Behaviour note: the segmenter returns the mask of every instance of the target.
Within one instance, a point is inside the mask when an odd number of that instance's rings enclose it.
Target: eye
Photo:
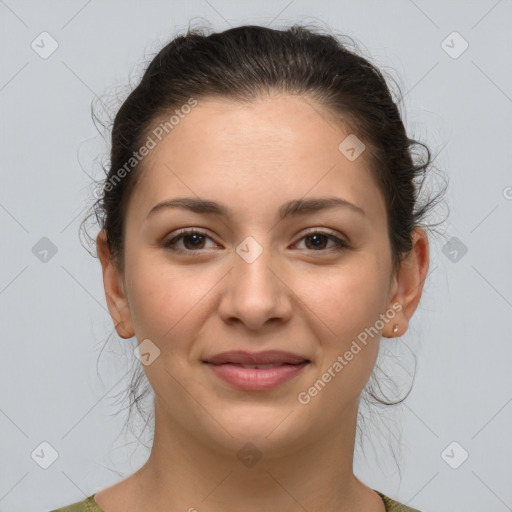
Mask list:
[[[339,251],[350,248],[350,245],[346,242],[333,234],[329,232],[323,231],[312,231],[307,234],[300,239],[305,240],[306,248],[311,248],[312,246],[314,252],[320,252],[324,251],[328,249],[332,249],[336,251]],[[325,245],[329,240],[335,243],[334,247],[326,248]]]
[[[206,233],[193,229],[189,229],[180,231],[177,235],[168,241],[163,243],[163,246],[172,250],[183,253],[188,252],[199,252],[195,249],[204,249],[204,239],[207,238],[213,240]],[[184,245],[185,243],[185,248],[178,247],[176,243],[183,239]]]

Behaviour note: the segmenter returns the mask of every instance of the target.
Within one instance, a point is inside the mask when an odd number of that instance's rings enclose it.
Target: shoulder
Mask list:
[[[410,507],[409,507],[394,500],[385,495],[379,491],[375,490],[383,500],[386,508],[386,512],[422,512],[418,510]]]
[[[93,494],[84,500],[83,501],[68,505],[61,508],[56,509],[50,512],[103,512],[101,508],[97,505],[94,499]]]

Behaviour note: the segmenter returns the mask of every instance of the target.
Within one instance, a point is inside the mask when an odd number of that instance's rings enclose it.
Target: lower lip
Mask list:
[[[283,365],[265,369],[249,368],[244,368],[240,366],[231,364],[225,364],[215,365],[206,363],[212,370],[214,374],[226,382],[239,389],[249,391],[260,391],[269,390],[297,376],[308,363],[309,362],[293,365]]]

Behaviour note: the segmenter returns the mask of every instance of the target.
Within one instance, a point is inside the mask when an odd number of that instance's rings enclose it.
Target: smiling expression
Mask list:
[[[307,407],[298,403],[297,394],[311,386],[350,346],[359,333],[371,325],[389,308],[395,291],[385,203],[369,169],[364,153],[351,162],[337,147],[351,132],[332,119],[324,108],[302,97],[276,94],[243,104],[221,99],[204,98],[142,162],[143,170],[128,204],[125,226],[124,274],[119,277],[126,300],[122,315],[123,330],[141,341],[148,339],[160,350],[159,356],[144,369],[156,396],[157,418],[222,448],[239,447],[243,440],[257,441],[266,446],[290,446],[324,434],[353,410],[375,364],[380,335],[365,346]],[[266,388],[243,389],[218,375],[206,361],[217,354],[234,351],[254,352],[283,351],[303,357],[307,362],[290,377]],[[253,369],[249,381],[266,370]],[[282,421],[292,411],[293,421]]]

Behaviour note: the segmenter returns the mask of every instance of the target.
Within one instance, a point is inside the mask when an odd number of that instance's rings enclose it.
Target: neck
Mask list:
[[[215,448],[175,421],[159,403],[155,400],[155,430],[152,450],[149,459],[141,469],[131,477],[132,498],[126,500],[134,504],[133,509],[144,509],[156,512],[174,510],[221,512],[239,511],[241,507],[248,512],[271,511],[290,512],[300,510],[312,512],[363,510],[362,504],[368,504],[367,510],[385,510],[377,494],[358,480],[353,473],[352,466],[357,414],[357,405],[344,412],[343,422],[335,430],[322,432],[322,437],[308,441],[298,440],[280,451],[262,448],[263,456],[257,462],[249,456],[256,454],[248,448],[246,459],[242,458],[236,449],[232,451]],[[239,444],[240,448],[245,445],[244,441]]]

